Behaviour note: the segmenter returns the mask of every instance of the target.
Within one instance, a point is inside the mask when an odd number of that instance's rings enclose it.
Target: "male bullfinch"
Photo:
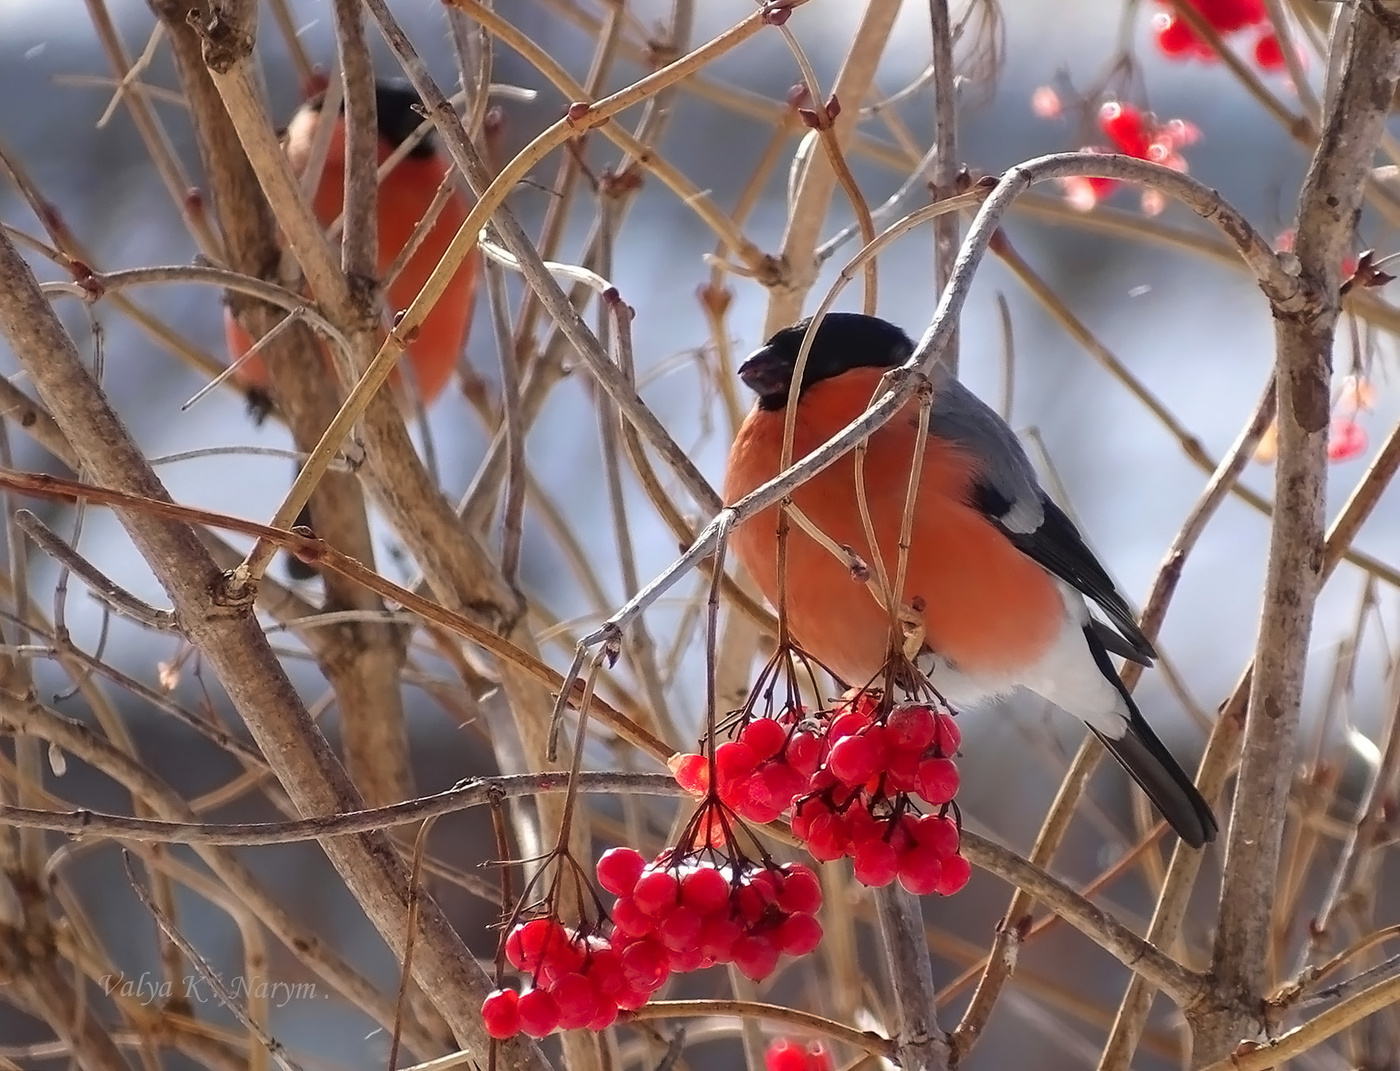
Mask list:
[[[402,359],[411,371],[413,389],[424,405],[432,404],[450,381],[471,326],[480,255],[474,251],[460,265]],[[409,241],[451,168],[430,134],[418,142],[381,182],[377,197],[378,271],[385,274]],[[470,201],[454,188],[424,239],[387,288],[385,304],[390,314],[408,307],[417,296],[471,209]],[[381,81],[376,84],[379,165],[421,125],[418,95],[406,85]],[[343,112],[336,117],[324,166],[311,204],[318,221],[327,226],[340,216],[344,201],[345,166],[345,124]],[[315,95],[297,110],[284,135],[284,151],[298,176],[307,168],[322,117],[323,94]],[[237,377],[247,390],[254,413],[270,408],[268,373],[259,355],[255,354],[238,369]],[[238,360],[253,344],[229,311],[225,310],[225,333],[231,360]],[[289,556],[288,571],[299,580],[316,574],[313,568]],[[334,375],[330,353],[322,351],[328,374]],[[304,509],[295,524],[309,525],[309,512]],[[390,386],[403,390],[397,369]]]
[[[1046,495],[1013,431],[988,407],[941,367],[933,372],[933,395],[902,601],[923,600],[926,635],[919,666],[947,701],[959,707],[1024,687],[1083,719],[1186,843],[1197,849],[1215,838],[1218,826],[1209,806],[1139,712],[1110,660],[1110,652],[1147,666],[1156,655],[1111,580],[1063,511]],[[795,640],[848,684],[861,686],[880,674],[889,652],[889,615],[851,575],[849,568],[794,524],[787,539],[787,616]],[[817,449],[865,410],[884,372],[907,361],[915,345],[901,329],[875,317],[831,312],[818,326],[801,381],[792,457],[796,461]],[[730,449],[724,500],[732,503],[778,474],[788,394],[807,320],[779,331],[741,365],[738,375],[759,396]],[[863,476],[876,540],[891,583],[919,422],[918,402],[913,401],[869,438]],[[872,561],[857,502],[854,455],[849,453],[792,492],[795,505],[830,538]],[[741,524],[730,537],[733,551],[770,603],[778,601],[776,505]],[[1085,597],[1097,605],[1109,623],[1090,616]]]

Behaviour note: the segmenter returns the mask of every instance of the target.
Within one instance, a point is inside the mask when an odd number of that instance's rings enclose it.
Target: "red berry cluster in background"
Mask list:
[[[1328,459],[1335,464],[1353,460],[1365,454],[1369,447],[1369,437],[1359,418],[1361,414],[1372,410],[1375,400],[1375,389],[1363,375],[1348,375],[1342,378],[1340,388],[1333,403],[1328,443]],[[1278,442],[1277,422],[1273,421],[1266,429],[1254,451],[1254,461],[1263,464],[1270,464],[1277,458]]]
[[[714,765],[718,796],[741,817],[768,823],[793,808],[792,830],[819,862],[852,857],[856,879],[873,888],[898,880],[911,893],[950,895],[965,886],[972,870],[959,853],[960,834],[955,820],[944,815],[919,814],[913,798],[946,811],[956,795],[960,780],[954,759],[962,737],[950,713],[921,702],[889,706],[878,691],[849,692],[830,712],[810,713],[795,707],[749,721],[734,739],[715,748]],[[709,789],[709,761],[694,753],[673,758],[672,768],[680,786],[701,795]]]
[[[634,848],[612,848],[600,858],[596,872],[599,885],[616,896],[610,929],[589,933],[566,927],[552,914],[516,924],[505,941],[505,957],[512,967],[530,976],[531,984],[522,990],[503,988],[490,993],[481,1008],[485,1024],[492,1037],[507,1038],[521,1032],[540,1038],[558,1029],[606,1029],[622,1010],[639,1009],[674,974],[730,963],[755,982],[771,975],[784,954],[795,957],[810,954],[822,940],[822,927],[815,917],[822,904],[821,886],[811,869],[801,864],[753,863],[731,848],[724,851],[708,846],[690,850],[668,849],[650,863]]]
[[[1199,140],[1201,131],[1193,124],[1180,118],[1159,122],[1153,114],[1118,100],[1108,100],[1099,107],[1096,118],[1098,127],[1108,140],[1108,146],[1089,146],[1081,150],[1088,153],[1114,152],[1157,163],[1181,172],[1189,169],[1181,150]],[[1082,211],[1090,211],[1101,201],[1113,195],[1122,184],[1115,179],[1083,176],[1074,176],[1060,181],[1072,206]],[[1043,87],[1037,91],[1032,105],[1040,115],[1050,117],[1060,114],[1062,109],[1053,90]],[[1148,188],[1142,194],[1142,210],[1149,215],[1158,214],[1165,205],[1161,194]]]
[[[765,1071],[833,1071],[834,1066],[831,1053],[821,1041],[813,1041],[805,1045],[795,1039],[779,1038],[771,1042],[765,1053]]]
[[[1252,31],[1251,53],[1255,63],[1261,70],[1272,72],[1285,70],[1286,62],[1281,43],[1269,20],[1263,0],[1187,0],[1191,7],[1223,38],[1245,31]],[[1218,58],[1210,43],[1197,33],[1169,0],[1158,0],[1167,9],[1154,14],[1151,25],[1154,40],[1159,50],[1170,59],[1183,61],[1194,59],[1212,63]]]

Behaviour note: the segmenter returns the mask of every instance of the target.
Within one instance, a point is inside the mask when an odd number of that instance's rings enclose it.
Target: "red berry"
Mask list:
[[[679,894],[679,883],[675,875],[667,870],[653,870],[645,873],[639,878],[632,892],[632,896],[641,912],[658,919],[677,905]]]
[[[604,946],[593,951],[587,962],[585,973],[603,996],[611,998],[625,987],[626,981],[620,955],[616,949],[610,946]]]
[[[633,941],[620,950],[620,954],[624,976],[630,988],[641,992],[650,993],[661,987],[668,978],[670,971],[669,962],[670,958],[664,946],[652,938],[641,938]]]
[[[668,761],[668,766],[679,786],[693,795],[702,795],[709,789],[709,763],[707,757],[697,754],[677,754]]]
[[[843,816],[844,831],[849,839],[850,850],[854,851],[867,842],[883,840],[886,829],[885,823],[874,816],[866,806],[852,806]]]
[[[518,1001],[518,1011],[521,1028],[525,1033],[537,1038],[546,1036],[558,1028],[560,1021],[560,1011],[554,997],[548,991],[541,989],[531,989],[521,994]]]
[[[787,810],[794,796],[805,791],[807,787],[807,779],[784,763],[775,761],[763,764],[745,783],[742,795],[734,804],[743,816],[755,822],[767,823],[774,820]]]
[[[779,1037],[771,1043],[765,1053],[765,1063],[766,1071],[809,1071],[807,1050],[795,1041]]]
[[[886,726],[892,748],[921,753],[933,742],[936,732],[935,712],[921,704],[905,704],[893,710],[886,721]]]
[[[751,749],[760,760],[771,758],[782,751],[787,741],[787,730],[775,720],[771,718],[756,718],[747,725],[741,733],[739,739]]]
[[[680,881],[681,902],[701,915],[714,914],[729,907],[730,887],[727,877],[718,869],[706,866],[698,868],[683,875]]]
[[[715,751],[715,762],[721,785],[727,780],[738,780],[748,776],[758,766],[759,758],[751,747],[741,741],[728,741],[719,745]]]
[[[625,935],[633,937],[642,937],[652,932],[656,925],[656,918],[642,911],[635,900],[630,895],[618,899],[612,908],[611,915],[615,927]]]
[[[807,790],[809,777],[785,762],[774,761],[764,768],[761,773],[764,786],[775,802],[781,801],[784,810],[791,805],[793,798]]]
[[[839,715],[832,721],[827,733],[828,741],[833,745],[841,739],[861,733],[870,725],[870,719],[858,711],[848,711]]]
[[[941,857],[951,856],[957,854],[960,840],[957,824],[950,818],[931,815],[924,815],[914,820],[910,828],[916,842],[930,848]]]
[[[739,886],[734,892],[732,899],[735,915],[743,922],[750,924],[756,923],[776,900],[776,891],[773,886],[751,878]]]
[[[697,945],[701,952],[716,963],[732,963],[736,942],[743,936],[743,931],[738,922],[723,916],[712,916],[706,920],[698,940]]]
[[[895,749],[888,753],[884,771],[888,791],[892,793],[915,791],[918,767],[921,761],[921,751]]]
[[[965,858],[960,855],[944,857],[938,884],[935,891],[941,895],[948,896],[960,891],[967,883],[971,875],[971,867]]]
[[[858,846],[853,855],[854,874],[857,880],[868,887],[877,888],[890,884],[898,874],[898,853],[891,845],[881,840],[870,840]]]
[[[822,1041],[811,1041],[807,1047],[807,1071],[833,1071],[833,1060],[830,1052]]]
[[[641,853],[629,847],[617,847],[604,852],[596,867],[597,878],[602,887],[615,895],[623,896],[631,893],[646,866],[646,862]]]
[[[674,906],[661,921],[656,933],[664,946],[673,952],[680,952],[694,946],[698,939],[703,925],[703,917],[696,911],[686,906]]]
[[[598,1014],[602,1004],[606,1003],[590,979],[579,973],[570,973],[561,977],[551,990],[557,1006],[559,1015],[558,1024],[561,1029],[569,1030],[585,1028]]]
[[[672,950],[670,958],[670,968],[673,973],[689,973],[703,968],[708,965],[705,953],[698,945],[692,945],[680,950]]]
[[[1145,159],[1151,139],[1148,124],[1140,111],[1134,107],[1118,101],[1109,101],[1102,105],[1099,114],[1099,125],[1119,151],[1127,155]]]
[[[1195,48],[1198,40],[1188,23],[1181,19],[1166,13],[1158,13],[1153,17],[1152,28],[1156,38],[1157,46],[1164,55],[1175,58],[1189,56]]]
[[[916,845],[899,856],[898,881],[908,891],[916,895],[927,895],[937,890],[942,871],[942,859],[937,851],[927,845]]]
[[[595,1032],[599,1032],[606,1029],[616,1021],[620,1006],[613,1000],[605,1000],[600,1003],[598,1013],[587,1025],[587,1029]]]
[[[1287,65],[1281,44],[1277,36],[1272,33],[1266,33],[1257,40],[1254,47],[1254,58],[1256,63],[1262,70],[1269,71],[1283,70]]]
[[[557,920],[550,918],[537,918],[517,925],[508,936],[505,949],[507,961],[518,970],[534,972],[560,947],[568,942],[562,926]]]
[[[1217,30],[1223,33],[1231,33],[1247,26],[1258,24],[1267,17],[1262,0],[1193,0],[1193,4]]]
[[[788,765],[806,778],[810,778],[815,772],[820,762],[822,742],[816,735],[806,732],[797,732],[788,741],[785,757]]]
[[[937,729],[935,743],[939,754],[945,757],[955,756],[961,749],[962,735],[955,718],[945,712],[938,712],[936,719]]]
[[[812,914],[819,910],[823,901],[822,889],[816,875],[808,868],[800,864],[793,864],[788,870],[778,891],[777,902],[782,909],[793,914]]]
[[[828,769],[847,785],[863,785],[880,769],[884,757],[878,743],[870,738],[866,732],[859,735],[843,737],[834,744],[828,759]]]
[[[1330,460],[1335,463],[1351,460],[1365,452],[1368,444],[1368,437],[1363,427],[1353,419],[1338,418],[1333,420],[1329,436],[1327,453]]]
[[[782,952],[794,957],[804,956],[812,952],[819,946],[823,933],[821,925],[815,917],[809,914],[794,914],[785,919],[774,932],[774,941]]]
[[[937,806],[949,802],[956,796],[960,781],[956,765],[951,759],[933,757],[924,759],[920,764],[916,781],[918,794],[930,804]]]
[[[828,862],[844,857],[848,842],[843,825],[831,812],[820,812],[813,817],[802,835],[809,853],[819,862]]]
[[[482,1013],[484,1023],[490,1036],[497,1039],[504,1039],[512,1037],[520,1031],[521,1025],[519,1010],[519,994],[512,989],[497,989],[490,992],[483,1002]]]
[[[734,954],[734,964],[740,972],[752,980],[759,981],[771,975],[778,965],[780,954],[777,948],[765,937],[749,935],[741,938],[735,945]]]

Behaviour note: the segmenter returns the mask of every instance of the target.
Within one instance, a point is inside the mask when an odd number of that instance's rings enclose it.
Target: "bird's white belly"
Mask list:
[[[1121,738],[1127,727],[1127,709],[1117,690],[1100,670],[1083,632],[1089,613],[1080,594],[1066,585],[1059,584],[1066,611],[1060,632],[1050,648],[1033,663],[997,674],[969,673],[935,653],[923,653],[915,663],[947,702],[957,709],[973,706],[986,700],[1007,696],[1022,686],[1113,738]]]

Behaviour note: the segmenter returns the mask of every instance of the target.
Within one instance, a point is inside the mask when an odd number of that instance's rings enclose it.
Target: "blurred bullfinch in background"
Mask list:
[[[919,665],[946,700],[959,707],[1025,687],[1083,720],[1137,783],[1183,841],[1197,849],[1215,838],[1218,827],[1210,807],[1141,715],[1110,661],[1110,652],[1148,667],[1156,655],[1119,593],[1066,514],[1045,494],[1015,434],[999,416],[940,366],[932,373],[933,393],[902,602],[923,601],[926,633]],[[889,654],[890,616],[830,552],[793,524],[787,540],[786,606],[793,639],[851,686],[862,686],[880,674]],[[816,450],[866,409],[883,374],[910,358],[915,345],[901,329],[879,318],[832,312],[817,327],[798,395],[793,461]],[[724,493],[730,504],[778,474],[789,389],[808,320],[779,331],[741,365],[739,376],[759,396],[730,449]],[[892,582],[919,421],[916,399],[869,437],[863,477],[879,552]],[[872,561],[858,506],[853,453],[849,453],[792,492],[793,502],[826,536]],[[769,601],[777,604],[777,505],[741,524],[731,535],[731,548]],[[1100,609],[1107,621],[1090,616],[1086,598]]]
[[[413,390],[425,406],[432,404],[450,381],[472,325],[480,254],[474,250],[460,265],[402,358],[410,370]],[[378,239],[378,272],[383,276],[410,241],[419,221],[425,216],[452,164],[439,152],[432,132],[416,143],[379,184],[377,203]],[[419,293],[471,209],[470,201],[454,188],[427,234],[386,289],[385,306],[390,314],[408,307]],[[409,86],[381,81],[376,83],[378,161],[380,165],[421,126],[420,99]],[[312,202],[314,213],[323,226],[330,226],[343,212],[345,173],[345,123],[343,111],[336,116],[328,152]],[[323,92],[303,103],[291,120],[283,138],[284,150],[297,176],[305,173],[322,116]],[[238,368],[237,377],[248,393],[252,411],[265,415],[271,404],[268,374],[260,355],[255,354]],[[231,361],[237,361],[253,343],[226,308],[224,331]],[[314,577],[315,569],[288,554],[288,572],[296,579]],[[321,348],[327,374],[335,375],[331,355]],[[310,515],[305,507],[295,523],[309,526]],[[398,368],[390,382],[393,389],[403,390]]]

